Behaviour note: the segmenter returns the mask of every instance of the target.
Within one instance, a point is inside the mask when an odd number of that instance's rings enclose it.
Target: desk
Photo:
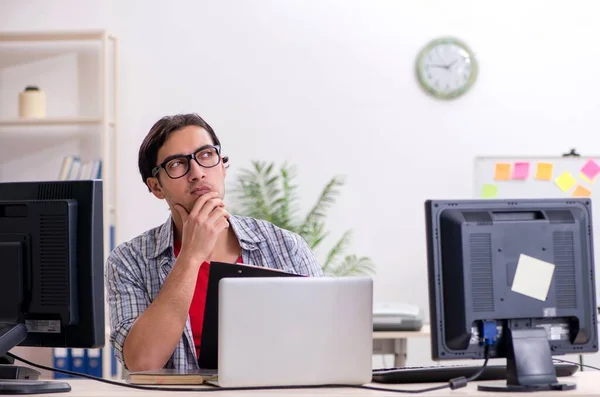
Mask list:
[[[159,396],[168,396],[172,397],[181,396],[202,395],[198,392],[184,392],[178,393],[162,391],[150,391],[131,389],[114,385],[110,385],[87,379],[73,379],[68,381],[72,388],[72,392],[39,395],[45,397],[114,397],[142,396],[146,397]],[[322,389],[285,389],[242,391],[218,391],[207,394],[216,397],[231,397],[272,395],[273,396],[301,396],[312,395],[335,396],[385,396],[404,395],[382,391],[378,391],[350,388],[324,388]],[[596,397],[600,395],[600,371],[585,371],[576,373],[573,377],[559,378],[564,382],[577,383],[577,390],[556,392],[518,393],[510,393],[511,397],[523,396],[532,397],[559,396],[592,396]],[[491,392],[477,392],[477,384],[496,384],[501,381],[486,381],[484,382],[472,382],[464,388],[453,391],[447,389],[425,393],[422,396],[479,396],[498,397],[502,394]],[[393,389],[420,389],[436,385],[434,384],[407,384],[401,385],[369,384],[372,386]]]
[[[407,354],[407,340],[410,338],[430,338],[430,328],[427,324],[422,327],[420,331],[377,331],[373,332],[373,354],[394,354],[394,367],[404,367],[405,365]]]

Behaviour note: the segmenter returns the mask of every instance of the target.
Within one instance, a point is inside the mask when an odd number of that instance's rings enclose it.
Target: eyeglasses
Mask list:
[[[156,166],[152,171],[152,174],[155,178],[162,167],[171,179],[177,179],[186,175],[190,169],[190,162],[193,158],[202,168],[211,168],[216,166],[221,162],[220,153],[220,145],[215,145],[213,146],[206,146],[202,147],[195,152],[191,154],[183,156],[177,156],[168,158],[162,163]]]

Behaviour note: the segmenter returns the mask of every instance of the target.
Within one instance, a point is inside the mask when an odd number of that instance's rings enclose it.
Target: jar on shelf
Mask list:
[[[36,86],[27,86],[23,92],[19,93],[19,118],[44,118],[46,114],[46,100],[45,93]]]

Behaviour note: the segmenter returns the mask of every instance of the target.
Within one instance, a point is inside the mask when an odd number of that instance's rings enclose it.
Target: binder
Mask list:
[[[53,348],[53,367],[57,369],[66,370],[71,371],[72,369],[71,365],[71,361],[69,349],[65,348]],[[70,375],[54,372],[54,379],[61,379],[70,378]]]
[[[89,375],[98,377],[102,377],[102,349],[86,349],[85,353],[86,357],[86,361],[87,373]]]
[[[112,377],[116,377],[118,374],[118,363],[115,352],[114,348],[111,344],[110,348],[111,358],[111,375]]]
[[[74,372],[86,374],[87,372],[85,360],[85,349],[79,348],[72,348],[71,351],[71,359],[72,371]]]

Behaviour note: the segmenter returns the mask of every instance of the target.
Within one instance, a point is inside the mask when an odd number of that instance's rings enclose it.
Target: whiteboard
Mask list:
[[[554,198],[587,197],[591,199],[593,232],[594,260],[600,251],[600,200],[594,202],[594,197],[600,197],[600,156],[562,157],[525,157],[504,156],[500,157],[476,157],[474,167],[474,198],[500,199],[523,198]],[[600,277],[597,277],[596,294],[599,303],[600,285]],[[600,264],[595,260],[597,275],[600,270]]]

